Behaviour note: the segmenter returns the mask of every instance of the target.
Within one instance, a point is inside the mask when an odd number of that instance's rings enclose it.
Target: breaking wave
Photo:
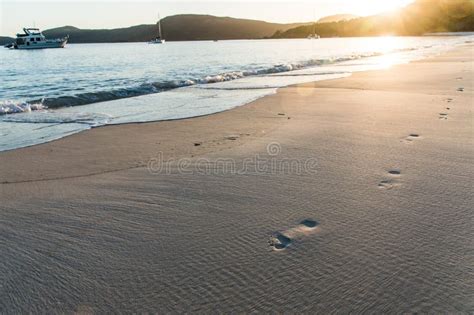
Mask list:
[[[200,78],[192,78],[181,80],[176,80],[145,83],[135,86],[108,90],[104,91],[81,93],[73,95],[52,97],[19,102],[11,101],[0,102],[0,115],[20,113],[52,108],[66,107],[84,105],[156,93],[167,91],[183,87],[197,85],[203,85],[235,80],[252,76],[297,76],[338,74],[343,72],[331,72],[304,74],[293,74],[292,71],[308,68],[346,62],[364,58],[381,56],[387,53],[375,52],[334,58],[322,59],[313,59],[297,63],[277,64],[267,68],[247,69],[240,71],[232,71],[224,73],[212,75],[208,75]],[[393,53],[416,50],[418,48],[402,48],[387,52]]]
[[[9,100],[5,101],[0,101],[0,115],[12,114],[19,113],[29,112],[34,111],[46,109],[46,106],[44,105],[42,101],[29,103],[30,102],[17,102]]]
[[[187,86],[216,83],[235,80],[250,76],[281,75],[286,73],[291,76],[289,72],[306,68],[326,65],[369,57],[373,57],[381,55],[380,53],[371,53],[369,54],[355,55],[347,57],[324,59],[314,59],[298,63],[278,64],[271,67],[258,69],[248,69],[241,71],[233,71],[214,75],[210,75],[200,78],[194,78],[183,80],[179,80],[145,83],[137,86],[96,92],[76,94],[76,95],[47,98],[18,103],[9,102],[7,106],[0,107],[0,115],[5,114],[18,113],[26,111],[48,108],[56,108],[83,105],[143,95],[157,93]],[[333,74],[331,73],[323,73],[320,75],[327,74]]]

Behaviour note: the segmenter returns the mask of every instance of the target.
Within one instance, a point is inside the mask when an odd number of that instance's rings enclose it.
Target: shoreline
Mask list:
[[[116,90],[108,88],[102,91],[93,91],[80,93],[73,96],[52,96],[44,99],[43,105],[57,111],[0,116],[3,137],[0,146],[0,151],[8,151],[52,141],[101,125],[122,124],[143,121],[152,122],[187,118],[210,114],[240,106],[273,92],[279,87],[312,81],[327,80],[348,75],[352,72],[365,71],[386,66],[393,62],[402,63],[428,56],[439,54],[451,47],[443,42],[450,41],[456,46],[464,42],[467,38],[463,37],[458,40],[420,40],[425,46],[419,45],[410,40],[396,45],[383,54],[378,45],[380,40],[374,38],[375,44],[371,53],[360,49],[353,53],[347,52],[332,58],[323,56],[319,59],[309,59],[305,57],[293,62],[279,64],[278,62],[266,65],[261,69],[257,67],[246,71],[233,71],[224,69],[220,72],[208,71],[210,73],[221,73],[216,75],[199,75],[190,80],[164,81],[158,78],[153,82],[122,87]],[[28,102],[5,101],[2,106],[2,113],[29,110]],[[163,93],[150,94],[156,88],[156,83]],[[201,83],[213,82],[223,80],[207,87]],[[42,108],[42,105],[34,105],[37,101],[30,101],[32,107]],[[241,87],[244,91],[230,92]],[[243,80],[231,83],[236,77]],[[76,107],[85,102],[86,107]],[[297,71],[291,73],[285,72],[292,69]],[[190,87],[175,89],[190,84]],[[324,65],[321,67],[311,67],[315,65]],[[10,95],[16,94],[11,89]],[[47,125],[48,122],[57,124]],[[66,104],[71,106],[61,107]]]
[[[111,126],[97,128],[49,143],[0,153],[1,182],[18,182],[0,185],[0,250],[3,262],[0,266],[0,308],[19,313],[39,312],[44,313],[171,313],[247,312],[280,313],[467,313],[474,309],[472,274],[473,227],[472,196],[473,161],[472,104],[474,98],[472,45],[467,45],[439,56],[382,70],[357,73],[347,78],[294,85],[239,108],[204,117],[173,121]],[[246,168],[243,174],[226,169],[219,161],[231,161],[238,166],[249,164],[254,167],[261,160],[267,168]],[[148,167],[151,160],[172,161],[169,172],[154,172]],[[308,161],[317,162],[299,173],[286,165],[306,166]],[[195,168],[202,159],[210,166],[202,172]],[[179,161],[189,162],[180,169]]]
[[[102,141],[99,145],[92,143],[94,148],[83,155],[86,161],[81,165],[77,165],[72,173],[67,176],[33,176],[29,178],[25,178],[18,173],[7,169],[7,163],[1,163],[0,172],[7,178],[2,180],[0,184],[12,184],[16,183],[88,176],[146,166],[148,160],[153,157],[154,152],[163,151],[160,147],[149,150],[149,146],[160,144],[159,141],[154,143],[152,138],[136,139],[155,127],[167,129],[172,127],[159,126],[182,122],[178,124],[189,121],[197,127],[201,125],[196,121],[209,121],[215,125],[220,125],[220,119],[225,119],[224,125],[228,124],[228,116],[233,116],[232,111],[237,111],[237,115],[248,115],[253,112],[258,116],[245,118],[252,121],[247,124],[257,124],[261,128],[274,128],[278,124],[267,122],[256,121],[263,116],[265,120],[274,119],[292,118],[279,115],[283,109],[272,104],[271,99],[287,89],[311,87],[317,89],[329,88],[340,89],[359,89],[364,90],[365,86],[345,86],[346,79],[355,78],[351,82],[357,82],[359,77],[367,75],[377,76],[376,73],[384,73],[392,68],[350,73],[350,77],[323,80],[314,82],[291,85],[281,88],[277,88],[275,93],[261,97],[249,103],[219,112],[200,116],[178,119],[163,120],[148,122],[133,122],[99,126],[40,144],[0,152],[0,160],[18,159],[23,166],[33,163],[31,157],[49,155],[51,161],[42,161],[52,165],[41,173],[54,172],[58,160],[70,159],[69,153],[59,156],[53,153],[56,149],[77,151],[76,147],[87,147],[88,138],[99,137],[107,137],[107,144]],[[100,161],[102,167],[90,169],[84,166],[95,161],[111,150],[111,146],[119,145],[114,137],[122,139],[130,132],[134,133],[132,139],[128,138],[127,144],[121,146],[121,154],[126,149],[132,147],[140,147],[141,155],[129,154],[126,159],[108,166],[110,159]],[[226,127],[218,129],[220,134],[220,139],[207,133],[202,139],[196,137],[188,141],[182,140],[180,145],[185,146],[196,143],[224,140],[226,136],[237,134],[258,137],[255,127],[252,133],[243,132],[247,129],[253,130],[248,125],[244,127],[234,123],[233,128],[226,132]],[[225,145],[219,144],[220,149],[211,147],[204,151],[202,146],[169,152],[171,145],[168,140],[164,148],[165,157],[169,159],[173,158],[192,157],[208,153],[212,153],[214,149],[219,150],[232,147],[234,143],[229,142]],[[407,64],[403,63],[393,67],[401,67],[437,59],[436,56],[411,62]],[[461,50],[470,45],[463,45],[453,50],[456,51]],[[19,175],[20,179],[15,181],[11,178]],[[154,134],[158,137],[159,131],[153,130]],[[118,132],[113,128],[119,128],[124,130]],[[454,53],[450,51],[441,55]],[[141,132],[141,125],[145,130]],[[148,149],[143,151],[145,145]],[[32,174],[31,170],[27,173]],[[24,163],[21,159],[25,159]]]

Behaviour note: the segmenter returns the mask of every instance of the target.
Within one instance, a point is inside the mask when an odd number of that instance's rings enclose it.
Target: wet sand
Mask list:
[[[100,127],[43,145],[0,153],[0,313],[211,312],[284,312],[457,313],[474,311],[474,284],[473,141],[473,45],[468,45],[438,57],[380,71],[359,73],[348,78],[300,85],[279,89],[278,93],[233,110],[209,116],[178,121]]]

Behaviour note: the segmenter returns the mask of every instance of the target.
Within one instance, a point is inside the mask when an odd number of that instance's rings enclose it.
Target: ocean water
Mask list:
[[[98,126],[128,123],[180,119],[210,114],[234,108],[275,92],[277,88],[300,83],[344,77],[354,72],[388,67],[395,64],[404,63],[438,54],[473,40],[474,36],[467,34],[462,36],[347,38],[312,40],[255,40],[204,42],[170,42],[163,45],[149,45],[145,43],[96,44],[70,44],[64,49],[27,51],[0,49],[0,152],[47,142]]]

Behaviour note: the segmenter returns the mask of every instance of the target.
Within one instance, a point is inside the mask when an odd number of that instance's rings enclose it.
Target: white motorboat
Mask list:
[[[35,49],[58,48],[64,48],[67,43],[69,37],[67,36],[63,38],[53,39],[46,39],[39,29],[35,28],[23,28],[24,34],[17,34],[17,38],[13,43],[5,45],[6,48],[19,49]]]

